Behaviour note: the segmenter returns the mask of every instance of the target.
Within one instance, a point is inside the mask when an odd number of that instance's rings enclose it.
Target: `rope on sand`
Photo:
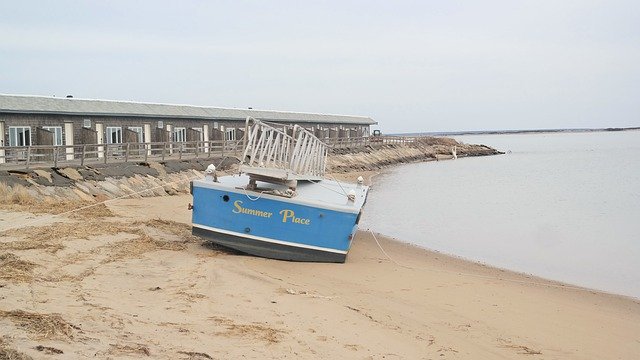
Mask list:
[[[373,231],[369,229],[369,231],[372,235],[375,241],[379,248],[382,252],[390,261],[399,266],[402,267],[410,269],[415,269],[401,264],[399,263],[389,256],[389,254],[384,250]]]
[[[65,215],[101,205],[118,200],[150,191],[155,189],[164,187],[170,185],[183,182],[190,181],[198,177],[198,175],[195,175],[186,179],[182,179],[160,185],[149,188],[139,191],[131,193],[126,194],[112,199],[108,199],[104,201],[83,206],[57,214],[49,214],[49,216],[44,216],[33,220],[24,224],[0,230],[0,233],[6,232],[14,229],[21,228],[25,226],[31,226],[36,223],[53,218],[60,217]]]
[[[0,234],[14,229],[21,228],[25,226],[31,226],[36,223],[53,218],[60,217],[72,213],[108,203],[114,201],[122,199],[143,193],[170,185],[190,181],[196,178],[202,178],[203,175],[198,174],[193,176],[186,179],[182,179],[171,182],[166,183],[139,191],[127,194],[100,202],[91,204],[84,206],[79,207],[68,211],[57,214],[50,214],[50,216],[44,216],[33,220],[27,223],[5,229],[0,229]],[[220,162],[218,166],[219,167],[229,156],[225,156]]]

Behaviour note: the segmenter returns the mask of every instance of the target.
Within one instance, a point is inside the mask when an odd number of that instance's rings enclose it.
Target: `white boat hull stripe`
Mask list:
[[[193,226],[202,229],[221,233],[234,236],[246,238],[266,242],[283,245],[294,247],[317,250],[322,251],[343,254],[347,254],[348,250],[346,251],[303,244],[289,242],[278,240],[257,236],[216,228],[194,223]]]

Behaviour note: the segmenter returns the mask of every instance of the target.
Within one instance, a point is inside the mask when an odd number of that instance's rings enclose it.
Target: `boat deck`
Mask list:
[[[218,189],[225,188],[231,191],[243,193],[249,197],[254,198],[261,196],[265,196],[282,201],[299,203],[314,206],[328,207],[345,211],[354,212],[358,212],[363,207],[369,186],[348,183],[344,183],[326,179],[318,181],[299,181],[296,190],[297,195],[291,198],[268,194],[268,192],[275,190],[285,193],[289,188],[285,185],[257,181],[257,190],[251,190],[245,189],[249,182],[249,176],[245,175],[220,176],[217,183],[206,179],[198,180],[194,180],[194,186],[208,187]],[[355,202],[348,201],[347,195],[352,189],[355,193]]]

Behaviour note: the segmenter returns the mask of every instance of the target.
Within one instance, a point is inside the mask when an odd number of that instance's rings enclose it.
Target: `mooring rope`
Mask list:
[[[32,220],[24,224],[4,229],[0,229],[0,233],[2,233],[27,226],[32,226],[37,223],[54,218],[63,216],[72,213],[90,208],[101,205],[111,202],[147,192],[170,185],[190,181],[199,177],[201,178],[204,176],[200,174],[197,174],[193,176],[186,179],[181,179],[135,192],[126,194],[115,198],[105,200],[101,202],[91,204],[83,206],[57,214],[49,214],[49,216],[43,216]],[[225,156],[220,162],[218,166],[219,167],[229,156]]]
[[[60,217],[65,215],[101,205],[118,200],[132,196],[151,191],[155,189],[163,187],[174,184],[192,180],[198,177],[198,175],[196,175],[187,179],[182,179],[149,188],[139,191],[131,193],[126,194],[115,198],[104,200],[104,201],[83,206],[57,214],[47,214],[50,216],[43,216],[21,225],[0,230],[0,233],[27,226],[33,226],[33,224],[46,220],[50,220],[52,218]]]

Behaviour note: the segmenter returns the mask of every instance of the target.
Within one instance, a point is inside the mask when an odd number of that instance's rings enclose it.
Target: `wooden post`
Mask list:
[[[81,166],[84,166],[85,155],[86,149],[86,144],[83,144],[82,148],[81,159]]]
[[[55,168],[59,167],[57,165],[58,152],[59,148],[56,146],[54,146],[53,151],[54,162],[54,166]]]
[[[26,168],[29,169],[30,163],[31,151],[31,147],[30,145],[27,149],[27,155],[26,164]]]
[[[245,130],[243,136],[243,152],[245,148],[246,150],[248,137],[249,131],[249,123],[250,119],[249,115],[246,119],[245,124]],[[241,159],[241,162],[244,162],[244,159]]]
[[[144,161],[146,164],[148,157],[148,153],[149,153],[148,149],[149,145],[150,144],[146,143],[144,145]]]
[[[107,164],[108,152],[109,144],[105,144],[103,152],[104,162],[106,164]]]
[[[166,148],[167,142],[164,142],[163,145],[162,151],[162,155],[161,157],[164,162],[165,159]]]
[[[126,162],[128,162],[129,156],[130,147],[130,143],[129,142],[126,144],[125,161]]]

